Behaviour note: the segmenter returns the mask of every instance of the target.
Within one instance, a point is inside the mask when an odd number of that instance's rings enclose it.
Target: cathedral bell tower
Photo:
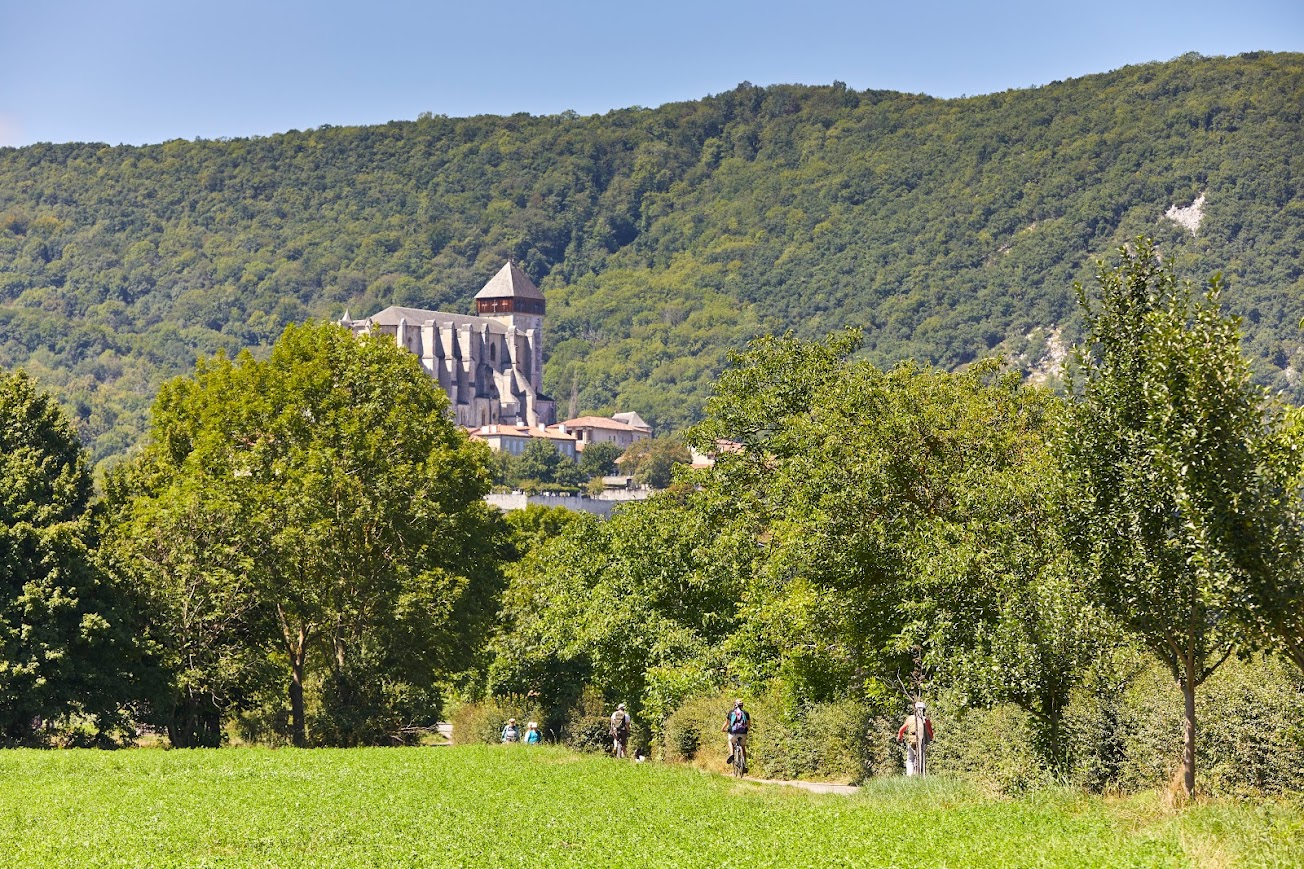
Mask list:
[[[543,294],[524,272],[510,260],[485,285],[475,297],[478,316],[500,322],[507,327],[507,349],[514,367],[526,377],[536,397],[542,395],[542,329],[545,310],[545,300]]]

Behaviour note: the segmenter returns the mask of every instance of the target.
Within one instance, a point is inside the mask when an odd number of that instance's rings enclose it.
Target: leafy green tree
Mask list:
[[[96,539],[90,513],[92,486],[88,458],[66,416],[50,395],[39,390],[26,374],[0,372],[0,728],[4,742],[38,742],[46,725],[75,714],[89,716],[102,734],[123,725],[123,707],[136,696],[142,659],[134,634],[133,601],[99,569],[95,556]]]
[[[933,677],[961,688],[977,702],[1015,702],[1031,714],[1048,762],[1058,765],[1063,759],[1060,723],[1071,692],[1086,673],[1100,625],[1061,558],[1058,473],[1053,445],[1063,403],[1046,391],[1027,388],[995,362],[984,362],[957,376],[904,364],[886,373],[852,357],[860,341],[856,333],[845,333],[818,344],[790,338],[758,340],[722,378],[705,422],[690,434],[701,450],[724,438],[740,444],[740,449],[720,451],[704,486],[758,522],[763,555],[743,596],[739,633],[729,642],[756,680],[777,679],[798,703],[844,698],[883,700],[894,669],[905,666],[904,650],[919,643]]]
[[[538,504],[528,504],[524,509],[508,511],[504,516],[504,520],[511,531],[513,545],[518,555],[523,557],[536,547],[561,534],[567,526],[579,518],[581,514],[563,507],[548,507]]]
[[[1251,385],[1249,367],[1238,346],[1237,321],[1222,314],[1219,301],[1221,279],[1216,275],[1201,296],[1176,278],[1170,261],[1161,261],[1151,242],[1144,238],[1121,250],[1119,266],[1098,271],[1099,298],[1093,301],[1079,284],[1077,290],[1089,324],[1089,341],[1080,351],[1080,368],[1066,445],[1066,459],[1075,487],[1070,504],[1070,539],[1081,561],[1096,578],[1101,601],[1169,670],[1184,696],[1184,784],[1188,795],[1195,792],[1196,691],[1231,653],[1236,614],[1250,603],[1252,590],[1272,582],[1277,541],[1287,515],[1266,461],[1271,455],[1261,390]]]
[[[489,486],[487,449],[473,444],[446,419],[446,398],[411,355],[382,340],[359,340],[334,325],[288,327],[264,363],[244,354],[234,362],[220,356],[199,364],[195,378],[171,382],[156,402],[151,443],[134,469],[141,491],[122,503],[124,525],[136,528],[165,502],[186,503],[188,490],[221,518],[190,525],[190,537],[153,552],[162,576],[195,553],[194,571],[211,592],[203,599],[215,607],[228,605],[221,588],[247,589],[271,626],[261,646],[275,649],[287,675],[292,738],[299,746],[308,742],[306,683],[309,672],[322,671],[320,738],[338,744],[386,741],[438,715],[438,678],[468,663],[493,615],[506,532],[497,513],[482,500]],[[185,631],[165,608],[157,628],[161,633]],[[194,539],[199,523],[215,538]]]
[[[236,493],[218,481],[180,478],[151,496],[149,482],[140,478],[149,472],[140,463],[122,464],[106,480],[106,516],[102,553],[109,570],[138,589],[148,615],[145,632],[167,682],[155,688],[142,720],[165,729],[173,747],[213,747],[223,744],[227,719],[250,708],[273,689],[279,673],[267,638],[274,635],[272,609],[254,584],[250,555],[238,545],[249,517]]]
[[[655,726],[688,692],[717,688],[724,676],[723,642],[731,630],[740,584],[755,551],[754,538],[721,524],[722,514],[707,507],[711,495],[687,491],[663,494],[620,510],[605,522],[586,515],[567,524],[560,535],[534,548],[514,571],[504,602],[501,631],[494,641],[490,684],[498,692],[537,692],[548,708],[564,707],[576,699],[584,685],[594,686],[611,699],[626,699]]]
[[[621,472],[634,478],[635,482],[656,489],[665,489],[671,485],[675,465],[686,465],[691,463],[691,454],[682,440],[674,436],[662,436],[636,442],[626,449],[621,458],[620,464]]]
[[[1268,406],[1269,412],[1264,454],[1261,464],[1264,498],[1276,498],[1272,513],[1290,516],[1276,528],[1275,570],[1258,574],[1251,589],[1250,605],[1239,607],[1236,614],[1246,632],[1248,643],[1282,654],[1304,672],[1304,409],[1271,402]]]
[[[513,463],[513,472],[516,479],[522,481],[531,480],[546,484],[558,482],[556,478],[558,472],[567,460],[547,439],[537,438],[530,441]]]
[[[617,460],[624,451],[612,441],[600,441],[588,444],[580,455],[579,466],[585,477],[589,479],[616,474]]]
[[[558,485],[573,488],[578,488],[588,482],[588,478],[577,462],[563,458],[554,475],[554,480]]]

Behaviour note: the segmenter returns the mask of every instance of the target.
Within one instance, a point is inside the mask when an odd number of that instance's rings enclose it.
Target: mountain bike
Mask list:
[[[747,773],[745,738],[738,741],[734,747],[730,765],[732,773],[736,777],[742,777]]]

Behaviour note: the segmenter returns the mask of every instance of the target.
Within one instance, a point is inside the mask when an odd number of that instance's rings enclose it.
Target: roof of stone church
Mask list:
[[[476,295],[475,299],[504,298],[508,297],[541,300],[545,299],[544,295],[523,271],[509,260],[485,285]]]
[[[490,318],[399,306],[391,306],[365,319],[374,325],[387,326],[397,326],[401,320],[406,320],[409,326],[416,327],[433,320],[439,323],[451,323],[456,326],[469,325],[478,328],[483,327],[494,333],[506,334],[508,327],[499,321]]]

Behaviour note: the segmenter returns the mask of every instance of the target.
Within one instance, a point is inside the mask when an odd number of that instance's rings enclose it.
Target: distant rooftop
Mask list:
[[[495,298],[510,298],[544,300],[544,295],[523,271],[510,260],[493,276],[475,296],[476,300]]]
[[[564,421],[558,425],[568,429],[575,428],[591,428],[615,431],[647,431],[647,429],[611,418],[592,416],[584,416]]]
[[[469,437],[476,439],[482,439],[494,437],[510,437],[531,438],[573,442],[577,439],[572,435],[562,432],[558,427],[540,428],[521,425],[497,424],[490,424],[468,431]]]

